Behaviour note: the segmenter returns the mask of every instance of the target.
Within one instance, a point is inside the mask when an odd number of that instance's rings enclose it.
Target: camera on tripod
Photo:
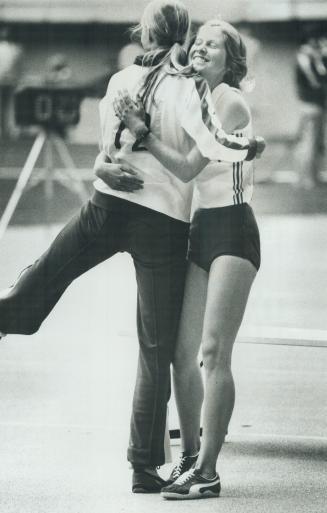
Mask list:
[[[80,104],[86,92],[82,83],[76,83],[72,78],[72,72],[65,55],[59,53],[53,55],[46,61],[45,70],[42,75],[27,78],[23,83],[19,84],[15,92],[15,119],[17,124],[21,126],[27,126],[36,125],[47,130],[61,130],[67,127],[78,124],[80,117]]]
[[[82,90],[70,85],[53,84],[42,84],[38,85],[34,84],[23,84],[15,91],[15,119],[17,124],[21,126],[28,126],[35,125],[52,130],[60,130],[70,126],[77,125],[80,119],[80,106],[83,96]]]
[[[51,200],[53,193],[53,184],[54,180],[60,183],[64,187],[75,192],[83,202],[88,196],[88,191],[76,167],[66,140],[66,129],[79,123],[80,117],[80,105],[82,100],[87,94],[89,87],[85,84],[78,84],[71,79],[71,71],[64,56],[57,54],[49,59],[46,72],[43,76],[33,77],[18,85],[15,94],[14,110],[16,124],[25,127],[37,127],[37,134],[7,205],[0,219],[0,241],[3,236],[14,213],[18,203],[42,154],[44,158],[43,172],[30,186],[34,186],[43,181],[47,200]],[[58,168],[58,162],[63,165]]]

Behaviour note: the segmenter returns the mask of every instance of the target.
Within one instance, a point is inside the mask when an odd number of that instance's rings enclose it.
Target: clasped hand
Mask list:
[[[128,91],[126,89],[118,91],[117,97],[113,101],[113,107],[116,115],[126,126],[135,137],[136,137],[138,131],[146,126],[145,121],[146,113],[142,102],[140,97],[138,95],[136,102],[132,99]]]
[[[143,188],[143,181],[135,171],[125,164],[113,163],[109,162],[104,152],[101,152],[96,159],[94,167],[94,171],[97,177],[101,178],[111,189],[125,192],[132,193]]]

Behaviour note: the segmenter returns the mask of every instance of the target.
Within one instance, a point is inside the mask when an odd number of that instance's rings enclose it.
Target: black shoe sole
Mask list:
[[[133,493],[148,494],[153,494],[157,493],[158,495],[161,491],[161,488],[157,489],[149,489],[142,487],[133,487],[132,490]]]

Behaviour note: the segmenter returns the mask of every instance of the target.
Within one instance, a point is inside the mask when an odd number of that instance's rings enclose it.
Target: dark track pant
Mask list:
[[[30,334],[36,331],[73,280],[99,263],[122,251],[129,252],[133,258],[138,286],[137,323],[139,342],[139,356],[131,422],[131,435],[127,458],[135,465],[160,465],[164,463],[164,438],[167,402],[170,392],[170,365],[173,353],[183,296],[186,262],[186,254],[188,234],[188,224],[130,202],[96,193],[93,201],[89,201],[73,219],[62,230],[45,253],[31,266],[24,271],[8,295],[0,300],[0,332]]]

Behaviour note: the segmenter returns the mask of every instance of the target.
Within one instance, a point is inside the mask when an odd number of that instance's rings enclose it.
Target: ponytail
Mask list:
[[[186,76],[192,76],[195,74],[191,65],[187,65],[187,53],[181,44],[176,42],[170,47],[157,49],[146,53],[143,57],[143,65],[147,66],[151,66],[151,68],[144,78],[139,94],[144,106],[148,101],[150,99],[155,102],[154,96],[155,92],[165,75]]]
[[[190,22],[187,7],[179,0],[153,0],[148,3],[143,13],[140,25],[134,28],[133,35],[137,36],[145,30],[154,49],[147,51],[143,58],[143,66],[151,66],[148,72],[145,76],[139,94],[145,104],[150,98],[154,101],[153,97],[156,89],[164,76],[167,74],[177,74],[187,65],[187,56],[183,46],[187,38],[190,26]]]

